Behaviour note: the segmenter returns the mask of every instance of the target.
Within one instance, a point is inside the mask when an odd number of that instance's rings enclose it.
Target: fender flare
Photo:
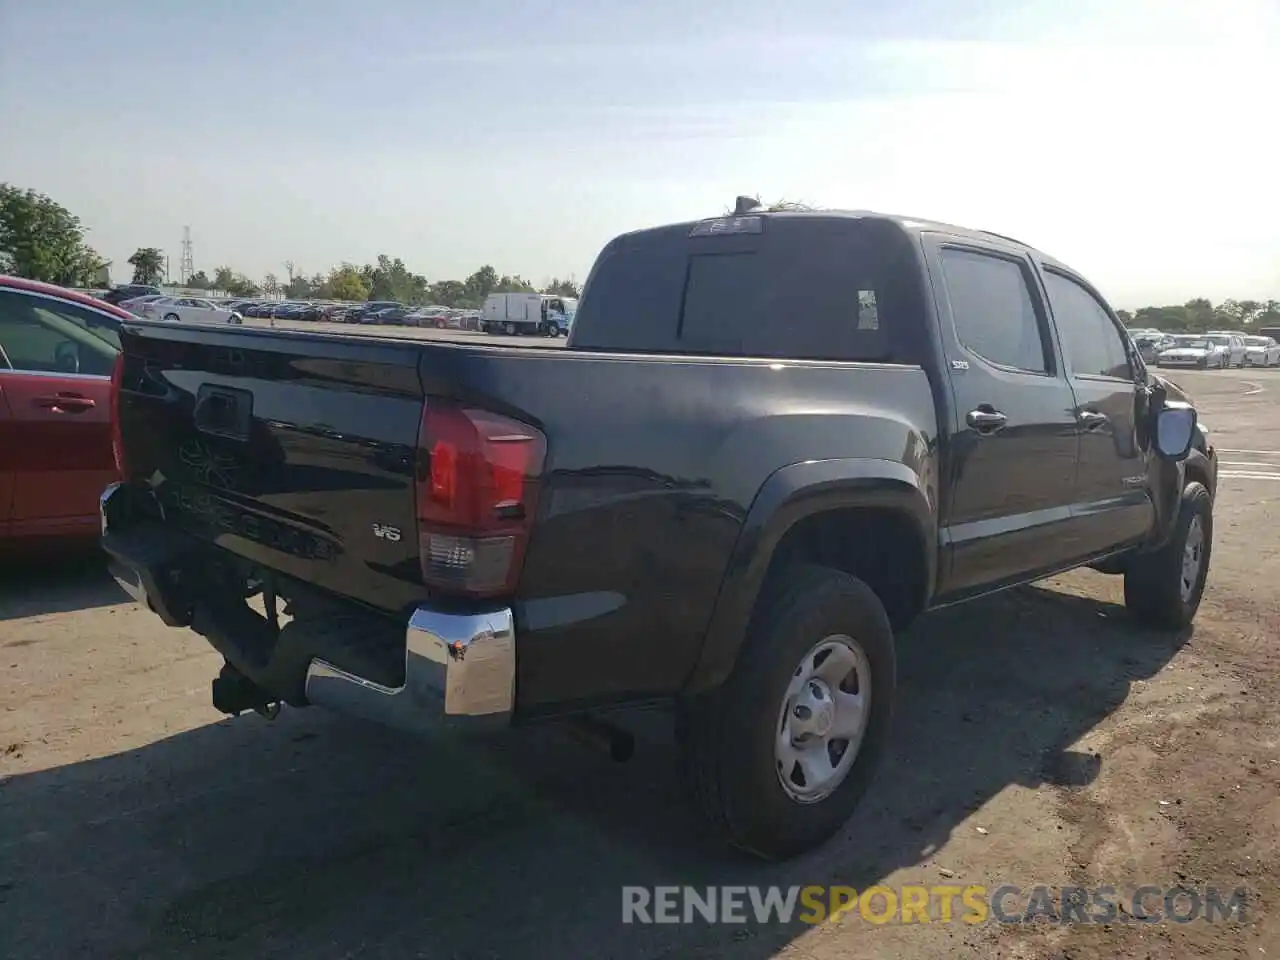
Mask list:
[[[753,500],[726,567],[697,662],[683,690],[690,695],[720,685],[730,674],[778,544],[797,522],[818,513],[847,508],[872,508],[895,511],[905,515],[920,533],[926,572],[924,606],[937,579],[937,517],[920,476],[904,463],[872,458],[844,458],[796,463],[779,469],[768,477]]]

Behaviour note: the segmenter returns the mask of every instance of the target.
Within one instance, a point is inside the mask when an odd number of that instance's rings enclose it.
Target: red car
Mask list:
[[[104,487],[117,477],[112,447],[110,382],[119,348],[118,328],[122,321],[136,318],[114,305],[56,286],[0,275],[0,543],[95,536],[99,533],[98,498]]]

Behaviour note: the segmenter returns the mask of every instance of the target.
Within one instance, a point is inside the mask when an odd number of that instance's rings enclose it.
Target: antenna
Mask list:
[[[734,215],[740,216],[748,213],[760,207],[760,202],[754,197],[740,195],[736,197],[734,209]]]
[[[191,238],[191,231],[189,226],[184,226],[183,231],[183,237],[181,249],[181,257],[179,269],[179,284],[185,287],[194,275],[193,254],[193,246]]]

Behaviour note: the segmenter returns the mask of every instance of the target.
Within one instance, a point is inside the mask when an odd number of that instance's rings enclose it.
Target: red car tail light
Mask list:
[[[510,592],[516,586],[533,521],[546,451],[546,436],[528,424],[479,409],[456,406],[429,398],[424,406],[419,433],[416,472],[416,507],[423,582],[463,596],[486,597]]]
[[[110,387],[109,413],[112,451],[117,475],[123,480],[127,479],[126,464],[122,439],[120,416],[120,396],[123,382],[124,356],[123,351],[116,354],[112,372]]]

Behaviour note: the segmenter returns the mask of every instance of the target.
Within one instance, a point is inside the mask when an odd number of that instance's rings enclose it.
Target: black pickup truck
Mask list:
[[[118,581],[167,623],[201,633],[226,659],[212,699],[226,713],[318,704],[403,727],[525,722],[555,717],[608,726],[602,712],[621,705],[671,703],[693,793],[714,827],[733,845],[772,859],[818,846],[850,817],[887,743],[895,686],[895,634],[922,612],[1085,565],[1124,577],[1125,601],[1139,623],[1179,630],[1196,614],[1208,570],[1217,457],[1185,394],[1146,368],[1106,301],[1078,273],[1017,240],[932,222],[871,214],[742,211],[732,216],[628,233],[607,244],[593,267],[565,348],[148,323],[125,323],[114,377],[115,447],[123,480],[102,494],[103,543]]]

